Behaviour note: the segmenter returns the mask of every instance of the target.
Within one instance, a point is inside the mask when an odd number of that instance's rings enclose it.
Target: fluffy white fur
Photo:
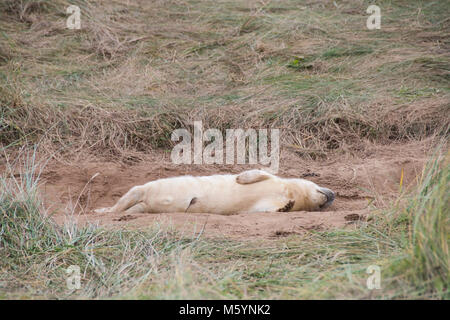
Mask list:
[[[113,207],[94,210],[98,213],[111,212],[140,213],[144,212],[153,213],[187,212],[224,214],[286,211],[317,210],[331,204],[334,199],[334,194],[331,190],[320,187],[313,182],[302,179],[289,179],[281,178],[260,170],[250,170],[237,175],[218,175],[198,177],[185,176],[155,180],[140,186],[132,187]]]

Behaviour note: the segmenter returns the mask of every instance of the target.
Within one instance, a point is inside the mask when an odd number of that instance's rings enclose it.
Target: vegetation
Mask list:
[[[44,297],[71,298],[104,297],[151,299],[198,299],[241,299],[264,298],[268,299],[361,298],[449,298],[449,214],[448,210],[449,164],[443,160],[433,162],[425,170],[417,192],[407,199],[407,205],[387,213],[374,213],[370,222],[361,222],[354,230],[313,231],[305,235],[270,241],[239,241],[222,238],[205,238],[199,233],[190,237],[157,225],[143,231],[105,229],[94,225],[80,226],[70,221],[63,226],[56,225],[45,212],[37,195],[38,167],[31,156],[21,177],[5,176],[1,178],[2,190],[0,197],[0,241],[2,294],[4,298],[29,298]],[[382,290],[367,290],[367,268],[372,265],[380,266]],[[79,266],[81,271],[81,290],[68,290],[66,269],[73,265]]]
[[[372,1],[220,1],[92,1],[87,0],[65,1],[5,0],[0,3],[0,120],[2,124],[2,145],[42,142],[47,149],[72,154],[82,149],[100,154],[124,158],[132,151],[144,152],[156,147],[171,147],[170,135],[174,128],[191,128],[193,120],[202,120],[205,127],[219,128],[264,127],[282,128],[282,142],[309,150],[320,150],[328,154],[365,149],[367,141],[382,143],[420,139],[437,134],[448,134],[449,95],[448,22],[446,1],[377,1],[382,11],[382,29],[369,31],[366,27],[366,10]],[[81,7],[81,30],[66,29],[66,9],[71,3]]]
[[[54,223],[38,192],[42,165],[35,153],[13,163],[1,159],[0,200],[0,298],[267,298],[271,299],[360,298],[432,298],[449,299],[449,166],[447,150],[449,123],[449,5],[447,1],[385,0],[376,1],[382,11],[382,29],[366,30],[366,8],[374,1],[240,1],[236,0],[180,1],[3,0],[0,5],[0,148],[3,154],[39,145],[39,152],[45,155],[57,153],[67,157],[82,151],[126,161],[131,154],[136,157],[152,149],[171,147],[170,135],[174,128],[191,127],[193,120],[202,120],[205,127],[219,128],[266,127],[282,128],[282,144],[303,148],[305,158],[319,152],[329,158],[335,153],[361,153],[372,144],[417,141],[427,138],[446,141],[440,149],[444,156],[436,155],[425,169],[415,191],[403,194],[389,209],[374,210],[369,221],[357,223],[353,230],[316,231],[269,241],[244,241],[186,235],[156,224],[145,230],[111,230],[94,225],[80,226],[70,220],[63,226]],[[71,3],[81,7],[81,30],[66,29],[66,9]],[[367,270],[370,265],[381,266],[382,290],[367,290]],[[66,285],[67,267],[77,264],[81,270],[81,290],[69,290]]]

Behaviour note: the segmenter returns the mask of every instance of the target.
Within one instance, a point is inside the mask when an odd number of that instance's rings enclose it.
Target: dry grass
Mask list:
[[[282,143],[309,150],[318,150],[325,153],[364,149],[366,140],[377,143],[416,139],[449,133],[449,96],[448,21],[444,3],[414,1],[380,2],[383,12],[383,28],[379,31],[364,30],[366,1],[337,1],[337,7],[326,1],[285,1],[281,2],[201,1],[184,2],[170,1],[74,1],[82,10],[82,30],[65,29],[67,1],[23,1],[2,1],[0,48],[1,142],[3,146],[40,142],[49,150],[58,150],[70,154],[83,151],[125,157],[133,151],[144,152],[156,147],[169,147],[171,130],[182,127],[191,128],[193,120],[203,120],[204,126],[222,129],[236,127],[282,127]]]
[[[330,156],[339,152],[363,153],[368,146],[433,138],[447,140],[450,120],[449,4],[445,1],[387,0],[376,1],[382,11],[382,30],[366,30],[366,9],[373,1],[354,0],[336,1],[314,0],[256,1],[220,0],[158,1],[136,0],[5,0],[0,2],[0,144],[2,155],[37,144],[48,154],[68,157],[88,153],[130,162],[151,149],[171,147],[170,134],[175,128],[192,128],[193,120],[202,120],[206,128],[281,128],[282,145],[300,150],[303,157]],[[30,173],[19,178],[5,174],[0,180],[1,259],[0,264],[0,297],[29,297],[236,298],[448,298],[448,229],[436,226],[436,222],[448,224],[448,166],[443,173],[429,172],[416,197],[403,201],[411,206],[394,208],[393,214],[351,231],[337,230],[290,237],[268,243],[242,243],[225,239],[186,238],[171,231],[154,228],[145,232],[111,231],[92,226],[85,228],[74,225],[58,226],[42,216],[44,210],[36,193],[38,180]],[[383,292],[370,293],[365,286],[366,268],[370,263],[383,267]],[[75,293],[65,287],[65,267],[77,263],[84,271],[82,291]],[[65,27],[66,9],[70,3],[81,7],[82,30],[70,30]],[[411,214],[431,212],[426,219]]]

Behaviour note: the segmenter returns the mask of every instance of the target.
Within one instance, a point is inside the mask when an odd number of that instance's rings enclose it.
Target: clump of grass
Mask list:
[[[415,286],[421,289],[423,294],[431,294],[437,297],[449,298],[450,270],[449,236],[450,232],[450,213],[449,209],[450,189],[450,167],[447,159],[439,161],[435,160],[430,162],[424,171],[417,192],[409,202],[403,213],[409,223],[409,239],[406,248],[406,256],[394,264],[393,268],[396,273],[403,273],[405,278]]]
[[[322,54],[322,57],[325,59],[337,58],[341,57],[352,56],[357,56],[369,54],[373,52],[373,49],[369,47],[365,46],[356,46],[354,47],[346,48],[340,47],[336,47],[329,49]]]
[[[15,259],[19,257],[26,259],[33,255],[34,253],[46,248],[49,244],[53,242],[56,232],[55,225],[45,216],[41,216],[40,210],[42,209],[37,191],[39,173],[35,172],[37,167],[33,164],[35,160],[34,155],[28,158],[26,164],[29,168],[25,168],[18,179],[12,172],[9,177],[3,176],[0,181],[1,185],[0,202],[1,217],[0,215],[1,227],[0,247],[4,253],[5,259]]]

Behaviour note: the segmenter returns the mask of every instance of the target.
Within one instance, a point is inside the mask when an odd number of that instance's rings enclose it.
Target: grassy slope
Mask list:
[[[283,142],[314,150],[345,151],[366,139],[382,143],[419,138],[448,129],[449,77],[447,3],[440,1],[382,1],[382,30],[370,31],[365,26],[369,1],[337,1],[338,9],[329,1],[269,1],[265,6],[256,1],[191,1],[180,3],[173,1],[130,1],[128,6],[121,1],[75,1],[81,8],[82,31],[65,29],[65,0],[39,1],[40,5],[27,5],[36,1],[2,1],[0,48],[1,118],[5,125],[1,143],[36,141],[46,133],[46,138],[67,152],[72,152],[80,146],[102,153],[127,149],[147,150],[151,146],[170,147],[169,137],[173,128],[190,126],[192,120],[203,120],[205,126],[223,129],[229,127],[281,127]]]
[[[82,8],[82,31],[67,30],[64,25],[66,0],[47,1],[2,1],[0,11],[0,113],[2,146],[40,142],[48,148],[54,146],[68,153],[84,148],[100,153],[122,154],[124,149],[142,151],[155,146],[169,147],[168,137],[173,128],[188,125],[190,120],[203,119],[206,125],[215,128],[259,126],[283,127],[283,142],[314,150],[345,152],[357,148],[365,138],[378,143],[420,138],[448,130],[449,74],[448,6],[445,1],[378,1],[382,11],[382,30],[370,31],[365,28],[367,1],[336,1],[338,8],[330,1],[273,1],[264,6],[258,1],[205,1],[171,2],[130,1],[129,7],[121,1],[72,1]],[[410,207],[394,206],[384,219],[378,218],[351,231],[317,232],[264,243],[242,243],[225,239],[208,240],[198,236],[188,237],[155,227],[143,233],[124,231],[113,232],[95,228],[83,229],[72,225],[60,230],[48,221],[43,224],[31,177],[22,177],[19,181],[30,181],[21,194],[14,187],[3,187],[0,202],[2,228],[0,290],[3,297],[79,297],[188,298],[380,298],[448,297],[448,173],[448,162],[443,162],[441,171],[425,175],[422,190],[409,201]],[[83,271],[82,290],[74,293],[65,288],[65,267],[78,263]],[[382,269],[382,291],[368,291],[365,285],[367,265],[378,264]],[[2,183],[12,182],[4,177]]]

